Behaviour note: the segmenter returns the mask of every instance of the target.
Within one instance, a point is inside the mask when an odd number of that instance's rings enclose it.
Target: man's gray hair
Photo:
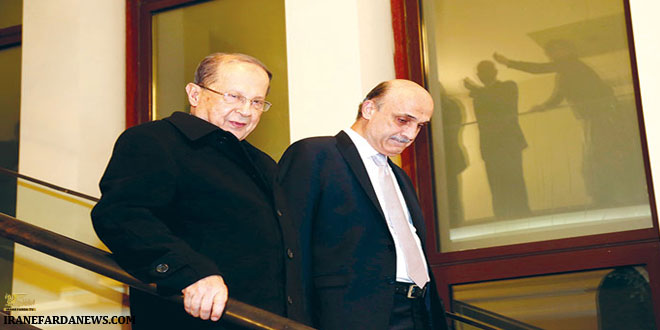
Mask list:
[[[272,78],[272,74],[262,62],[251,56],[239,53],[222,53],[214,53],[207,56],[200,62],[195,72],[194,79],[194,83],[199,85],[208,86],[214,83],[217,78],[216,74],[218,69],[222,64],[236,62],[252,63],[262,68],[267,74],[270,82]]]

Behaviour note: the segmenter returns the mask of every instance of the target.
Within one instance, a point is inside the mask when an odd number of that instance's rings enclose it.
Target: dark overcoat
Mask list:
[[[213,274],[221,275],[229,288],[229,297],[281,315],[304,321],[300,311],[301,295],[299,258],[295,258],[298,244],[290,223],[274,206],[272,186],[276,172],[276,163],[267,155],[245,141],[239,141],[234,135],[192,115],[178,112],[165,119],[147,123],[126,130],[117,140],[111,159],[100,184],[102,198],[92,211],[93,224],[98,236],[110,249],[118,262],[125,270],[147,283],[155,283],[162,294],[181,294],[182,289],[200,279]],[[174,304],[132,289],[130,299],[132,313],[135,317],[134,329],[194,329],[230,327],[222,322],[201,321],[188,316],[180,304]]]
[[[277,195],[286,211],[293,219],[300,231],[305,283],[305,295],[316,326],[321,329],[371,329],[378,330],[387,329],[394,298],[394,286],[396,275],[396,257],[394,243],[373,187],[356,147],[344,131],[333,137],[318,137],[298,141],[288,148],[279,163],[278,183],[282,193]],[[425,227],[421,208],[410,180],[403,170],[390,161],[393,170],[421,241],[425,241]],[[433,280],[425,303],[433,319],[435,329],[446,329],[446,322],[442,305]]]

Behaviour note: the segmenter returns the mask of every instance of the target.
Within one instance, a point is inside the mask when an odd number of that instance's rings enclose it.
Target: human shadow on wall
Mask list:
[[[549,62],[534,62],[516,61],[497,53],[492,56],[496,61],[513,69],[533,74],[555,73],[554,89],[548,99],[532,108],[531,111],[544,111],[555,108],[564,101],[568,103],[577,119],[581,122],[583,130],[583,150],[582,173],[587,191],[595,208],[647,203],[648,199],[637,124],[637,120],[634,102],[620,102],[611,87],[588,65],[579,58],[577,49],[574,44],[566,40],[551,40],[543,47]]]
[[[529,208],[527,190],[523,174],[522,157],[522,152],[527,146],[526,140],[519,124],[518,113],[518,86],[513,80],[501,81],[497,79],[497,69],[492,61],[485,60],[478,63],[477,72],[481,85],[474,82],[468,78],[464,78],[464,85],[470,92],[470,96],[473,100],[473,107],[479,131],[479,138],[481,155],[484,162],[491,194],[493,213],[497,219],[509,219],[527,216],[531,213]]]

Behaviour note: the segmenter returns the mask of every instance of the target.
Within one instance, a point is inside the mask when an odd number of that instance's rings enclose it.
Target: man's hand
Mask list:
[[[183,289],[182,292],[184,296],[184,308],[186,312],[195,317],[198,317],[204,320],[208,320],[209,318],[213,321],[219,320],[224,310],[228,297],[228,290],[222,277],[218,275],[211,275],[200,280]]]

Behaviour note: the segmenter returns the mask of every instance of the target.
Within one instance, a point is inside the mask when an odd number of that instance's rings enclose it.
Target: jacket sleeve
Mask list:
[[[173,232],[163,219],[176,195],[178,168],[170,149],[162,140],[142,129],[128,129],[117,141],[111,159],[100,184],[102,198],[92,211],[92,221],[98,236],[112,251],[117,261],[125,270],[144,282],[157,284],[159,292],[163,294],[173,294],[202,278],[214,274],[221,274],[214,262],[193,250],[190,246]]]
[[[278,170],[277,183],[279,186],[279,191],[288,211],[293,218],[296,224],[304,227],[308,226],[315,213],[317,205],[317,197],[320,192],[320,166],[319,155],[307,141],[300,141],[290,146],[286,151],[278,164]]]

